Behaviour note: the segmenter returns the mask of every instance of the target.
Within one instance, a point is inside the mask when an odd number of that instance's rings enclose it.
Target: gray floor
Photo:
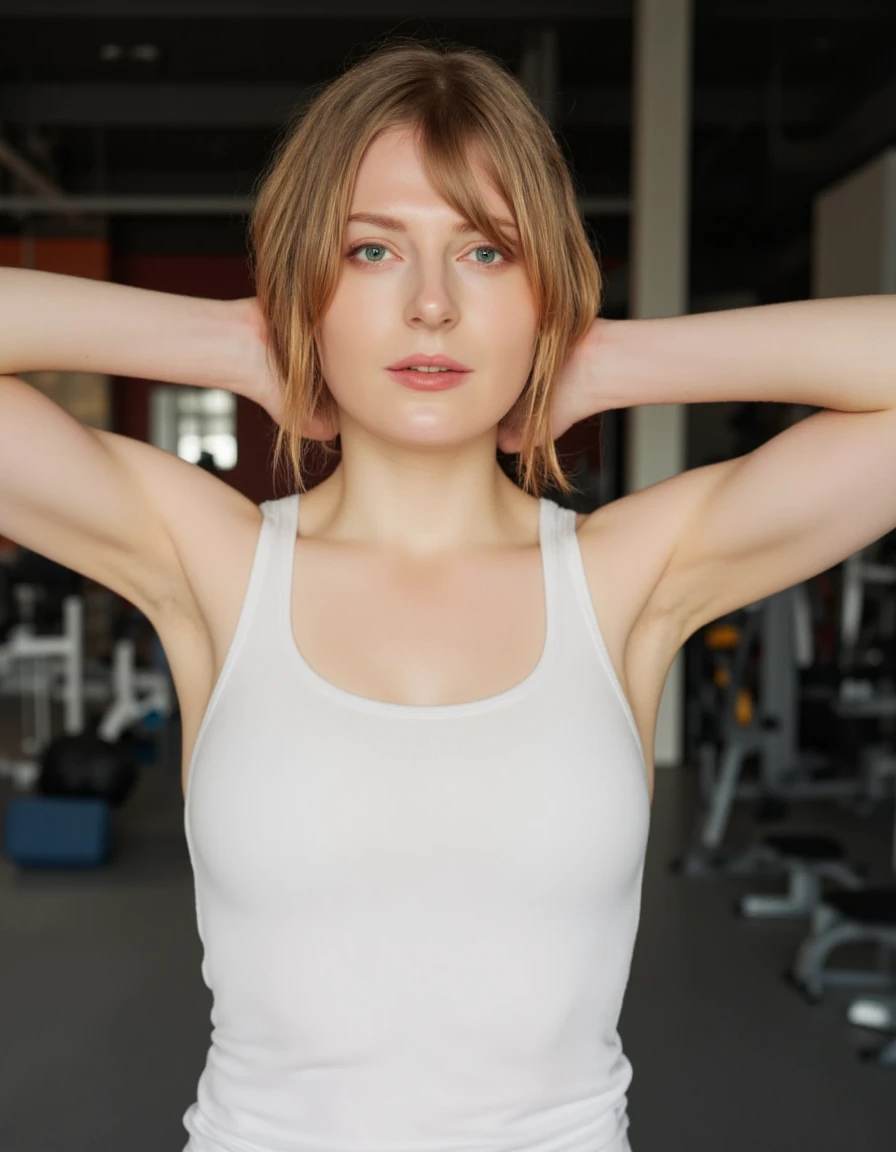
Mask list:
[[[114,816],[119,849],[113,866],[96,874],[24,874],[0,860],[0,1152],[180,1152],[186,1139],[181,1116],[192,1101],[208,1043],[210,997],[202,982],[177,770],[145,770],[131,801]],[[818,1008],[810,1008],[779,978],[804,930],[800,923],[746,922],[731,915],[736,894],[757,886],[755,881],[685,880],[668,873],[668,860],[679,852],[691,829],[695,800],[691,773],[660,771],[654,808],[639,938],[620,1030],[635,1072],[629,1100],[633,1152],[890,1152],[896,1145],[896,1072],[861,1063],[856,1053],[874,1037],[849,1027],[844,1016],[849,994],[833,994]],[[835,830],[878,879],[888,878],[892,808],[862,822],[827,806],[800,812],[800,820]],[[735,839],[752,834],[747,814],[737,826]],[[0,783],[0,813],[10,791]]]

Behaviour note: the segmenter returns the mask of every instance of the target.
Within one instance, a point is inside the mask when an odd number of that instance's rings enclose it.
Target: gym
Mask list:
[[[0,296],[29,271],[184,298],[234,302],[255,296],[246,235],[263,171],[290,117],[373,46],[394,36],[477,47],[503,63],[559,138],[576,181],[577,207],[602,273],[602,316],[614,320],[672,317],[843,297],[896,295],[896,6],[889,0],[479,0],[474,4],[271,0],[0,0]],[[633,1152],[890,1152],[896,1136],[896,530],[823,572],[699,628],[675,659],[664,686],[655,732],[655,780],[636,942],[618,1028],[634,1071],[628,1097]],[[200,920],[185,814],[185,709],[165,644],[139,601],[30,547],[0,518],[0,1144],[1,1152],[178,1152],[214,1026]],[[86,368],[76,363],[15,372],[42,401],[48,434],[25,447],[53,476],[57,419],[135,442],[209,474],[254,506],[284,497],[271,468],[276,426],[268,410],[230,389]],[[800,403],[714,401],[611,409],[577,421],[555,443],[572,495],[549,483],[543,495],[569,513],[590,514],[668,477],[751,453],[818,411]],[[434,1131],[391,1143],[409,1152],[510,1149],[475,1131],[450,1143]],[[340,454],[308,457],[309,491],[333,476]],[[188,1152],[250,1152],[233,1128],[232,1144],[194,1136]],[[336,1152],[389,1146],[375,1142],[326,1143]],[[200,644],[185,625],[179,640],[201,662]],[[515,481],[515,455],[498,451],[498,464]],[[600,1142],[592,1152],[629,1152],[629,1144]],[[15,487],[0,478],[0,516]],[[288,1152],[312,1152],[296,1134]],[[583,1094],[569,1082],[564,1107]]]

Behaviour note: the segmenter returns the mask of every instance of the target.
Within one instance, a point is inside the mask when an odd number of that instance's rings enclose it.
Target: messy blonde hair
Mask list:
[[[536,304],[539,334],[526,386],[506,419],[521,419],[522,429],[518,480],[525,491],[539,497],[550,482],[567,495],[574,489],[560,467],[551,433],[551,399],[559,373],[574,344],[586,333],[600,309],[601,277],[580,216],[574,183],[554,134],[518,80],[501,63],[479,49],[401,39],[380,46],[319,91],[286,130],[260,180],[250,231],[255,283],[273,365],[284,384],[283,413],[275,447],[275,470],[287,446],[295,481],[302,492],[307,448],[320,442],[302,437],[314,413],[335,417],[339,410],[322,374],[317,339],[319,326],[335,293],[342,268],[342,247],[356,175],[365,150],[382,131],[394,127],[416,128],[426,175],[441,197],[495,245],[523,261]],[[512,212],[519,230],[519,244],[506,235],[484,204],[469,162],[472,149]],[[336,449],[324,444],[325,461]]]

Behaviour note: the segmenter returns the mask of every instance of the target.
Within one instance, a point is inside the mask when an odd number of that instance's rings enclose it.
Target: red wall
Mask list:
[[[0,266],[25,267],[39,270],[104,280],[109,279],[109,250],[107,241],[103,238],[85,237],[71,237],[67,238],[0,236]]]

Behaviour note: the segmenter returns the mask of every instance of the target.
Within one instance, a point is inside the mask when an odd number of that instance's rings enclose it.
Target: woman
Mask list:
[[[3,273],[3,371],[81,367],[231,390],[254,398],[278,420],[297,492],[257,507],[214,477],[146,444],[82,427],[11,375],[0,386],[0,532],[123,593],[152,619],[168,655],[182,709],[186,833],[194,869],[204,978],[214,996],[212,1046],[185,1124],[190,1152],[455,1152],[470,1148],[627,1152],[629,1066],[616,1030],[637,927],[653,777],[651,753],[658,698],[676,651],[701,624],[827,568],[896,526],[896,326],[891,298],[789,304],[709,316],[618,323],[598,320],[600,279],[577,213],[573,184],[553,136],[514,78],[481,52],[399,43],[376,51],[317,95],[281,145],[260,190],[253,230],[258,300],[221,304],[29,272]],[[541,497],[547,480],[568,492],[552,441],[580,418],[617,406],[726,399],[796,401],[826,408],[750,454],[672,478],[583,517]],[[341,459],[329,479],[305,493],[302,449],[340,437]],[[496,463],[496,446],[521,453],[519,486]]]

